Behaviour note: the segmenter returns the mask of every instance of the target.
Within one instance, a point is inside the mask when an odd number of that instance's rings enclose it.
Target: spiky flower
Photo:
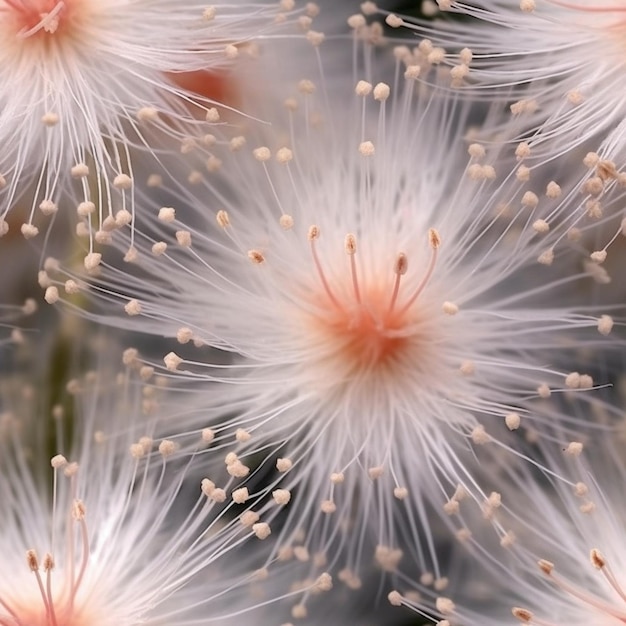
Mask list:
[[[499,514],[488,520],[496,530],[500,545],[471,540],[478,562],[497,574],[499,582],[493,586],[498,589],[497,599],[486,607],[482,616],[463,622],[470,624],[502,624],[504,609],[508,609],[519,622],[533,626],[582,626],[590,623],[599,626],[618,626],[626,622],[626,555],[622,538],[625,514],[622,485],[626,477],[623,459],[623,441],[615,436],[619,432],[607,422],[603,428],[597,428],[588,445],[576,440],[549,452],[545,465],[549,472],[543,478],[523,465],[509,473],[500,484],[502,505]],[[596,408],[617,425],[621,417],[619,408],[599,404]],[[477,528],[475,524],[468,523],[470,530]]]
[[[473,98],[497,100],[510,109],[511,119],[507,132],[526,138],[542,157],[551,158],[564,153],[600,133],[612,134],[612,141],[620,148],[625,147],[626,129],[622,123],[626,113],[623,84],[626,68],[623,51],[625,27],[623,2],[619,0],[589,1],[530,0],[512,1],[504,0],[474,1],[438,0],[439,10],[458,14],[469,19],[443,19],[429,23],[383,12],[393,27],[409,27],[430,40],[437,49],[436,62],[451,66],[455,85]]]
[[[310,503],[291,512],[294,528],[326,515],[351,519],[358,501],[358,519],[372,525],[382,546],[377,557],[384,569],[394,569],[400,556],[392,549],[401,531],[414,538],[429,524],[425,502],[443,504],[444,486],[462,483],[473,489],[471,464],[463,457],[468,447],[503,440],[524,421],[543,429],[560,415],[543,416],[532,402],[567,388],[593,387],[591,376],[567,371],[570,349],[605,343],[613,321],[590,307],[558,304],[568,286],[589,280],[564,259],[562,275],[550,272],[567,248],[565,226],[570,227],[569,179],[551,183],[543,196],[506,165],[506,155],[461,141],[472,107],[419,89],[419,67],[399,59],[384,71],[355,69],[355,82],[344,78],[330,94],[324,75],[317,81],[302,73],[283,106],[281,93],[256,97],[258,115],[272,127],[251,125],[214,148],[214,185],[188,186],[186,170],[162,190],[157,211],[161,226],[135,239],[141,269],[129,274],[107,266],[94,292],[124,308],[127,316],[103,315],[105,321],[165,336],[196,347],[163,358],[169,372],[186,370],[197,384],[199,409],[175,425],[182,431],[200,420],[214,424],[217,444],[238,438],[240,458],[260,452],[279,458],[284,490],[307,484]],[[269,55],[266,67],[254,65],[254,76],[276,93],[271,77],[280,62]],[[55,302],[63,285],[71,292],[81,288],[78,276],[48,286],[47,300]],[[281,52],[281,59],[296,57],[302,72],[306,56],[296,48]],[[419,556],[423,567],[436,558],[431,541]],[[392,507],[405,507],[400,532],[392,521]],[[352,545],[354,563],[359,560],[359,544]],[[321,523],[313,526],[323,535],[329,527]],[[364,24],[351,20],[362,36]],[[384,74],[390,84],[375,79]]]
[[[166,0],[1,0],[0,5],[0,145],[0,236],[8,231],[7,215],[19,210],[22,234],[28,238],[36,236],[44,222],[36,214],[51,216],[59,210],[79,215],[88,222],[86,229],[92,241],[104,238],[114,226],[131,223],[135,212],[133,150],[138,149],[143,158],[150,154],[156,167],[160,152],[165,148],[178,150],[181,143],[203,135],[210,124],[218,120],[209,96],[179,86],[189,73],[223,68],[237,54],[240,46],[285,17],[279,4],[232,3],[213,6],[194,0],[173,5]],[[292,2],[282,3],[289,10]]]
[[[261,520],[256,530],[229,515],[228,484],[218,487],[206,477],[208,472],[217,481],[219,474],[204,455],[200,461],[193,450],[183,450],[170,440],[153,438],[157,422],[156,413],[147,418],[143,411],[155,408],[158,386],[148,396],[132,372],[132,350],[123,357],[130,367],[114,380],[101,368],[67,384],[77,403],[54,406],[51,415],[33,411],[38,404],[30,381],[28,400],[13,401],[18,389],[0,389],[0,495],[3,503],[0,542],[3,557],[0,566],[0,623],[4,626],[126,626],[167,623],[173,625],[208,623],[210,619],[222,625],[248,623],[227,618],[253,608],[260,602],[246,583],[254,580],[252,564],[264,559],[239,547],[243,539],[270,533]],[[285,588],[266,589],[266,600],[285,593]],[[62,440],[72,437],[73,443],[65,448]],[[48,449],[65,451],[51,457]],[[196,450],[207,446],[198,439]]]

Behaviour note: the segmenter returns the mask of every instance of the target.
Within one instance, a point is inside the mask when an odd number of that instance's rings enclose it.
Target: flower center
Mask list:
[[[430,262],[420,283],[408,294],[401,293],[401,282],[408,269],[408,262],[405,253],[399,253],[387,276],[371,277],[366,282],[359,274],[356,260],[357,248],[356,236],[349,234],[345,237],[345,249],[350,263],[350,280],[348,285],[334,285],[329,282],[318,256],[316,241],[319,236],[319,230],[315,225],[308,230],[314,264],[323,290],[322,297],[313,303],[315,313],[312,318],[316,331],[316,337],[328,344],[332,358],[338,357],[347,369],[346,375],[371,373],[391,370],[420,338],[420,321],[413,305],[424,289],[434,270],[439,237],[434,228],[428,232],[432,253]]]
[[[55,576],[56,563],[52,553],[46,553],[41,561],[33,548],[26,551],[26,565],[33,578],[26,584],[22,584],[13,592],[0,592],[0,626],[96,626],[103,621],[97,618],[92,602],[87,607],[77,603],[78,592],[85,578],[90,554],[88,533],[85,517],[85,507],[82,501],[76,498],[76,476],[79,466],[75,463],[68,463],[64,457],[57,455],[51,460],[54,471],[53,502],[53,529],[50,545],[55,545],[55,516],[57,497],[57,472],[61,469],[70,480],[71,498],[69,507],[63,514],[64,522],[60,529],[67,533],[65,562],[66,566]]]
[[[88,615],[82,610],[73,608],[68,601],[64,601],[61,599],[53,601],[54,615],[42,608],[40,598],[33,598],[33,605],[28,604],[23,607],[19,606],[15,608],[15,616],[9,620],[3,618],[0,623],[14,626],[93,626],[99,622],[92,616]]]
[[[335,336],[343,344],[341,351],[348,360],[363,367],[368,368],[389,364],[408,342],[406,327],[410,323],[409,316],[387,308],[385,300],[389,300],[389,294],[373,288],[361,294],[361,301],[335,305],[331,302],[328,311],[320,320],[330,334]]]
[[[2,10],[12,18],[12,26],[19,38],[25,38],[37,35],[51,35],[57,32],[67,11],[66,4],[63,0],[4,0]]]
[[[25,42],[36,43],[43,46],[56,45],[63,41],[78,39],[85,36],[84,29],[87,18],[94,8],[93,3],[82,0],[0,0],[0,37],[6,37],[8,44],[11,40]]]

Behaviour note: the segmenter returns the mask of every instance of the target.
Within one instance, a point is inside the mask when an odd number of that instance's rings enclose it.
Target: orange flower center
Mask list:
[[[317,322],[321,328],[338,347],[338,353],[354,368],[365,370],[392,365],[395,359],[411,343],[411,335],[408,329],[413,323],[410,315],[406,312],[390,307],[391,289],[371,287],[364,293],[360,295],[360,302],[354,301],[337,305],[331,301],[327,301],[324,313],[317,317]]]
[[[63,22],[63,17],[67,10],[65,2],[54,0],[4,0],[4,12],[8,14],[16,34],[25,37],[40,34],[54,34]]]
[[[356,261],[356,237],[350,234],[346,236],[345,247],[350,263],[350,284],[332,284],[327,278],[317,254],[315,241],[320,236],[317,227],[311,227],[309,238],[318,280],[323,290],[321,294],[316,289],[311,305],[314,311],[310,319],[314,329],[315,340],[328,346],[327,359],[342,361],[346,376],[388,372],[402,361],[419,342],[420,348],[426,349],[426,335],[418,307],[413,306],[431,277],[434,268],[439,241],[438,234],[432,228],[429,234],[432,255],[418,285],[413,284],[408,292],[401,287],[401,280],[408,268],[408,261],[403,253],[398,254],[393,268],[376,276],[360,277]]]

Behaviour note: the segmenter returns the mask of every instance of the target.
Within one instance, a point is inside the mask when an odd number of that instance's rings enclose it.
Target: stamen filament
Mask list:
[[[83,579],[88,564],[89,556],[89,542],[87,526],[84,516],[78,520],[80,527],[82,543],[82,558],[78,576],[71,592],[71,602],[73,602]]]
[[[354,293],[358,303],[361,304],[361,299],[358,281],[356,263],[355,254],[356,256],[356,237],[352,234],[347,234],[345,240],[345,248],[346,252],[350,258],[351,274]]]
[[[599,600],[590,594],[588,594],[559,576],[555,575],[551,568],[549,569],[541,568],[554,582],[561,589],[572,596],[597,609],[622,621],[626,618],[626,614],[618,611],[613,607]]]
[[[27,38],[35,34],[42,29],[46,30],[51,33],[55,31],[58,25],[57,16],[66,4],[61,0],[55,6],[49,13],[45,13],[40,14],[41,19],[36,25],[29,29],[20,31],[17,36],[20,38]]]
[[[79,466],[75,463],[70,463],[65,468],[64,473],[70,480],[70,488],[71,502],[74,502],[74,507],[68,513],[68,520],[66,532],[67,548],[67,553],[66,555],[69,571],[70,590],[75,588],[75,552],[73,526],[72,519],[77,519],[74,515],[76,508],[75,504],[77,501],[76,495],[77,487],[77,481],[76,474]]]
[[[600,551],[595,548],[591,550],[591,559],[593,566],[599,569],[609,584],[622,599],[626,601],[626,594],[617,580],[610,567],[603,556]]]
[[[53,626],[57,626],[56,614],[55,614],[53,598],[52,593],[52,571],[53,567],[51,563],[50,566],[46,566],[46,592],[48,600],[48,605],[50,609],[50,618]]]
[[[435,229],[431,228],[429,231],[429,241],[432,252],[428,267],[424,276],[419,284],[413,294],[405,304],[400,312],[401,314],[406,312],[413,304],[422,292],[433,274],[437,259],[437,253],[440,242],[439,234]]]
[[[57,491],[58,475],[57,468],[53,466],[53,483],[52,506],[52,518],[51,537],[51,541],[50,548],[53,552],[55,548],[55,541],[56,519],[57,497]]]
[[[309,229],[308,234],[308,238],[311,243],[311,249],[313,258],[319,277],[328,296],[333,303],[337,308],[341,308],[340,304],[332,292],[327,281],[317,254],[317,251],[315,245],[315,240],[319,238],[319,228],[313,224]]]
[[[388,310],[388,313],[391,313],[396,303],[399,291],[401,276],[407,273],[408,263],[405,253],[399,253],[394,266],[395,280],[392,294]]]

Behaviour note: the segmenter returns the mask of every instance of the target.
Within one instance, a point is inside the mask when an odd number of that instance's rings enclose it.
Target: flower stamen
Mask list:
[[[595,568],[600,570],[609,584],[617,593],[622,599],[626,601],[626,594],[616,578],[606,560],[599,550],[593,548],[590,553],[590,558],[592,563]],[[619,618],[626,622],[626,616]]]
[[[44,606],[48,622],[52,624],[52,626],[57,626],[56,618],[54,612],[51,608],[51,605],[39,571],[39,561],[35,549],[29,549],[26,554],[26,558],[29,569],[35,574],[40,593]]]
[[[40,7],[32,6],[25,6],[24,2],[20,3],[15,0],[5,0],[5,2],[17,12],[21,14],[22,18],[26,21],[26,25],[17,33],[17,37],[21,39],[25,39],[30,37],[42,30],[49,34],[54,34],[57,30],[59,26],[59,15],[65,8],[65,2],[60,0],[53,5],[49,11],[41,11]],[[34,25],[29,27],[30,23]]]
[[[440,245],[441,241],[438,231],[434,228],[430,228],[428,234],[429,242],[432,252],[426,272],[424,276],[412,295],[400,311],[400,315],[404,313],[413,305],[428,283],[433,274],[437,258],[437,252]]]
[[[359,288],[355,256],[356,254],[356,237],[352,234],[347,234],[345,238],[345,249],[350,259],[352,282],[356,301],[361,305],[361,298]]]
[[[396,303],[398,294],[399,294],[400,280],[402,275],[406,274],[408,267],[408,260],[405,254],[401,252],[397,257],[394,266],[394,272],[396,276],[392,294],[388,311],[388,314],[392,312]]]
[[[554,574],[554,564],[545,560],[540,560],[538,564],[543,573],[547,575],[558,587],[573,597],[578,599],[592,607],[623,622],[626,622],[626,612],[617,610],[612,606],[600,600],[589,593],[577,587],[561,577]],[[591,560],[594,567],[601,570],[613,588],[621,590],[610,573],[607,575],[605,560],[595,548],[591,553]],[[611,583],[612,579],[615,584]]]
[[[52,592],[52,577],[51,573],[54,568],[54,561],[51,554],[47,553],[44,557],[43,565],[44,571],[46,574],[46,592],[48,604],[50,608],[50,617],[53,624],[57,624],[54,608],[54,604]]]
[[[418,319],[409,311],[430,280],[434,270],[440,239],[436,230],[431,228],[427,234],[432,252],[425,274],[406,302],[398,307],[401,278],[408,270],[407,255],[402,252],[397,255],[394,265],[394,283],[389,297],[386,284],[379,284],[377,279],[363,281],[356,263],[357,236],[350,232],[344,238],[344,251],[349,256],[350,270],[350,286],[345,290],[340,283],[331,288],[331,284],[322,267],[315,242],[319,237],[319,228],[314,225],[309,228],[308,235],[315,267],[329,305],[315,319],[317,326],[322,328],[325,336],[333,341],[336,353],[347,358],[350,372],[354,374],[359,371],[371,371],[379,366],[386,368],[397,362],[401,352],[415,344]]]
[[[308,234],[308,238],[310,242],[312,255],[316,269],[325,291],[331,301],[337,308],[341,308],[338,301],[331,290],[318,257],[315,241],[319,238],[320,234],[319,226],[313,225],[309,227]]]
[[[82,581],[88,564],[89,554],[89,543],[88,532],[85,517],[85,508],[84,503],[80,500],[75,500],[72,510],[72,517],[79,524],[82,543],[82,556],[81,563],[78,575],[72,587],[70,595],[70,601],[72,605]]]

